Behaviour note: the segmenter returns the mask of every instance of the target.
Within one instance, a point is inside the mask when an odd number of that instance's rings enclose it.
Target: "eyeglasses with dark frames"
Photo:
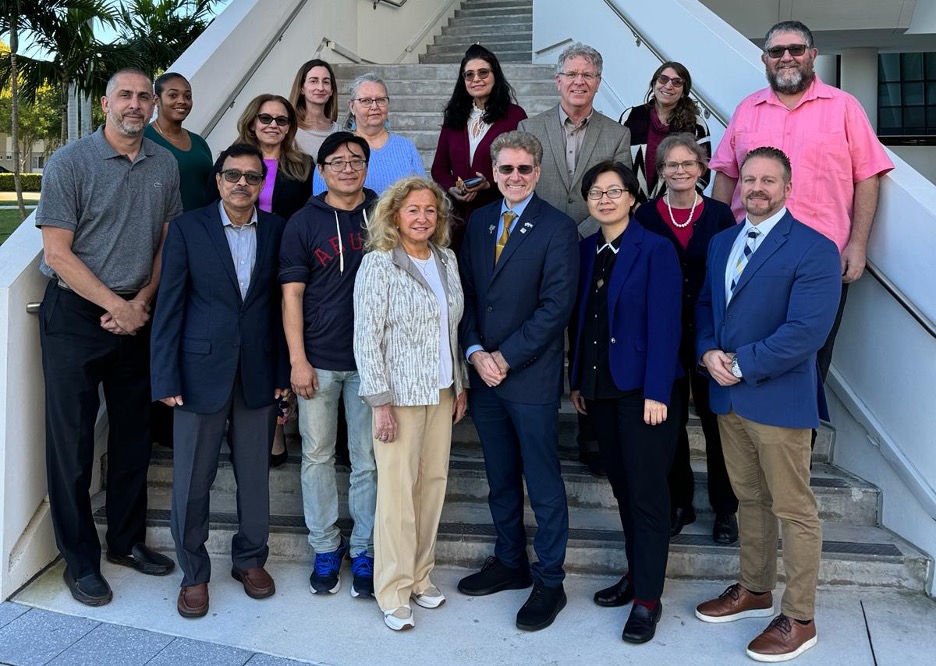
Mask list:
[[[533,173],[534,167],[533,165],[525,164],[516,166],[512,165],[499,165],[496,167],[498,172],[503,175],[511,175],[515,170],[521,175],[529,175]]]
[[[482,69],[475,70],[467,70],[461,75],[465,81],[470,81],[476,78],[482,80],[487,80],[490,76],[492,72],[490,69]]]
[[[276,126],[284,127],[290,124],[289,116],[274,116],[270,114],[260,113],[256,117],[259,122],[264,125],[269,125],[275,122]]]
[[[235,169],[227,169],[220,172],[225,181],[234,184],[239,183],[242,178],[245,179],[248,184],[254,186],[261,184],[264,178],[261,173],[253,172],[245,172]]]
[[[355,98],[351,101],[357,102],[363,106],[368,108],[375,105],[380,108],[385,108],[389,102],[389,96],[381,96],[383,97],[369,98]]]
[[[588,199],[593,200],[600,200],[603,196],[607,195],[609,199],[615,200],[622,197],[626,190],[621,188],[611,188],[607,190],[601,190],[597,188],[592,188],[587,193]]]
[[[360,171],[367,164],[367,160],[357,158],[348,160],[340,159],[336,159],[326,162],[322,162],[323,165],[328,166],[333,172],[343,172],[348,166],[353,171]]]

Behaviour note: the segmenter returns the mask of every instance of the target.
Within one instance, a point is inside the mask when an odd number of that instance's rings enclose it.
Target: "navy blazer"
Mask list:
[[[170,222],[162,257],[162,270],[152,331],[151,354],[151,385],[154,400],[181,394],[184,405],[176,408],[199,413],[212,413],[221,409],[230,395],[236,373],[240,372],[246,405],[252,409],[272,404],[275,389],[289,387],[289,367],[281,317],[281,293],[277,277],[279,248],[286,221],[279,217],[258,210],[256,261],[246,298],[241,298],[232,256],[223,228],[217,202],[206,207],[186,213]]]
[[[710,407],[716,414],[726,414],[733,410],[741,417],[761,424],[792,428],[816,428],[819,424],[822,389],[815,357],[830,332],[841,297],[841,266],[837,246],[826,237],[796,220],[788,211],[758,246],[741,275],[731,300],[726,307],[725,283],[726,267],[732,244],[744,228],[743,224],[715,235],[709,246],[708,271],[696,308],[697,358],[713,348],[736,353],[743,380],[725,388],[711,380]]]
[[[460,328],[460,340],[463,351],[477,344],[490,352],[500,350],[510,367],[507,377],[495,390],[501,399],[524,404],[546,404],[558,401],[563,392],[562,373],[565,329],[574,304],[579,265],[577,249],[578,236],[575,223],[566,215],[548,204],[534,194],[518,220],[496,266],[494,262],[496,235],[502,199],[479,209],[471,215],[459,262],[465,298],[465,309]],[[471,387],[486,386],[469,363]]]
[[[645,398],[669,405],[674,380],[682,375],[678,357],[681,334],[681,273],[676,252],[669,240],[648,231],[632,218],[622,235],[619,251],[608,283],[607,300],[610,339],[604,343],[608,345],[612,376],[618,389],[626,391],[642,388]],[[576,353],[582,347],[581,335],[590,291],[597,249],[604,241],[601,230],[580,242],[581,273],[579,281],[577,315],[571,331]],[[577,390],[580,381],[579,354],[573,353],[570,387]]]

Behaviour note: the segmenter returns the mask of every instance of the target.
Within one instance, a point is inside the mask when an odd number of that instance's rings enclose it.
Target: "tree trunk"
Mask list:
[[[10,61],[11,83],[11,136],[13,153],[14,185],[16,196],[21,218],[25,219],[27,215],[23,199],[20,163],[19,134],[19,116],[18,59],[17,60],[18,40],[19,0],[14,0],[10,5]]]

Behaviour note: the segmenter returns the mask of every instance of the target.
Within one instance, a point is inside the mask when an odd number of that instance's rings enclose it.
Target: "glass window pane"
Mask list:
[[[904,133],[909,134],[921,134],[925,132],[925,107],[905,107],[903,110],[903,123]]]
[[[892,131],[901,128],[901,108],[883,108],[879,110],[878,116],[879,132],[883,134],[888,133],[896,133]]]
[[[902,97],[904,106],[920,106],[924,105],[924,85],[922,82],[908,83],[902,83]]]
[[[900,83],[881,83],[879,86],[879,106],[897,106],[901,105]],[[936,86],[932,87],[936,90]]]
[[[927,108],[927,134],[932,135],[936,135],[936,106],[931,106]]]
[[[919,53],[903,53],[901,56],[902,69],[901,67],[901,78],[905,81],[918,81],[923,79],[923,54]]]
[[[899,54],[895,53],[879,54],[879,80],[883,82],[888,81],[900,81],[900,61]]]
[[[930,82],[926,84],[926,104],[936,104],[936,82]]]

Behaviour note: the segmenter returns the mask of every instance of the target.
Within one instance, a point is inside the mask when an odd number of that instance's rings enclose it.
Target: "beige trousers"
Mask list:
[[[787,586],[781,601],[781,612],[793,619],[810,620],[814,617],[816,588],[821,555],[822,537],[816,500],[810,487],[811,430],[762,425],[741,417],[733,411],[726,415],[718,415],[718,421],[726,465],[732,487],[739,501],[738,517],[740,544],[740,584],[753,592],[773,591],[777,581],[777,543],[779,518]]]
[[[438,527],[446,491],[452,427],[453,389],[440,390],[438,405],[392,408],[398,427],[398,437],[392,442],[374,441],[378,483],[374,534],[375,556],[374,582],[376,599],[381,611],[390,611],[408,604],[411,594],[424,592],[431,584],[430,575],[435,563],[435,549]]]

